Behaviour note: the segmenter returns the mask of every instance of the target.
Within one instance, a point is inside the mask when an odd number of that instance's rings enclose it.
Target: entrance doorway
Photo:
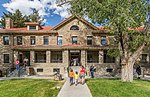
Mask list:
[[[80,59],[81,61],[81,54],[80,50],[70,50],[69,54],[69,58],[70,64],[68,65],[73,66],[80,66],[81,64]]]
[[[20,65],[23,65],[23,62],[25,58],[28,59],[27,65],[30,66],[30,52],[28,51],[20,51],[19,53],[19,57]]]

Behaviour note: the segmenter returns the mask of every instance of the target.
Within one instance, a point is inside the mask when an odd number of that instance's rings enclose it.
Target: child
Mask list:
[[[77,87],[78,81],[79,76],[77,71],[76,70],[75,77],[75,84]]]
[[[70,80],[70,87],[73,83],[73,81],[74,73],[72,69],[71,69],[69,74]]]

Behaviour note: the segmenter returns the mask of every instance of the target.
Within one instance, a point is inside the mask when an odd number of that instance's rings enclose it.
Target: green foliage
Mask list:
[[[0,93],[0,97],[56,97],[59,91],[59,89],[56,89],[57,84],[59,87],[60,85],[60,83],[58,82],[46,80],[30,79],[23,79],[19,80],[10,80],[0,81],[0,85],[1,89]]]
[[[37,22],[42,25],[44,25],[46,24],[42,24],[44,19],[42,18],[41,17],[38,12],[38,10],[34,9],[33,8],[33,13],[28,16],[31,22]]]
[[[144,81],[136,80],[131,83],[121,82],[120,80],[108,79],[88,79],[87,82],[87,84],[91,92],[93,97],[149,97],[150,88],[149,87],[150,84],[149,81]]]
[[[129,30],[129,28],[136,28],[142,26],[146,24],[146,18],[148,14],[149,6],[149,2],[150,0],[72,0],[71,5],[71,12],[74,14],[84,16],[88,16],[90,20],[92,20],[93,23],[97,23],[102,24],[105,26],[108,26],[111,30],[108,32],[114,34],[116,42],[116,43],[120,44],[120,50],[124,53],[124,51],[130,52],[134,53],[143,43],[149,43],[148,35],[144,32],[139,31],[135,30]],[[146,32],[147,30],[149,28],[146,28]],[[132,40],[129,39],[132,37]],[[123,55],[125,55],[124,54],[120,54]]]
[[[3,12],[3,15],[1,21],[0,19],[0,23],[4,28],[5,26],[5,18],[11,18],[13,21],[13,26],[14,28],[25,27],[24,21],[25,22],[39,22],[39,23],[43,25],[44,24],[42,24],[43,20],[39,15],[38,11],[34,9],[32,14],[31,14],[28,16],[24,15],[18,10],[15,11],[15,13],[8,12],[8,13]]]

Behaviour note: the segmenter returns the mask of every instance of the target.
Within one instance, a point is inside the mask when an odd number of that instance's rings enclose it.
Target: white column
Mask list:
[[[99,52],[99,64],[102,64],[104,60],[103,58],[104,54],[104,53],[101,49]]]
[[[30,64],[31,66],[34,62],[35,60],[35,52],[34,51],[30,51]]]
[[[86,62],[86,51],[85,50],[81,50],[81,63],[85,68]]]
[[[51,55],[51,51],[46,51],[46,63],[50,63]]]

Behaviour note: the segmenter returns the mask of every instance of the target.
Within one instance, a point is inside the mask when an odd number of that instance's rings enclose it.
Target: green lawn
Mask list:
[[[138,80],[134,80],[133,83],[131,83],[121,82],[120,80],[104,79],[88,79],[87,82],[88,87],[89,87],[91,92],[93,96],[94,97],[150,97],[150,81],[144,81]]]
[[[10,80],[0,81],[0,97],[57,97],[57,95],[59,91],[60,90],[55,87],[59,86],[62,86],[63,82],[59,82],[47,80],[37,79],[21,79],[19,80]]]

